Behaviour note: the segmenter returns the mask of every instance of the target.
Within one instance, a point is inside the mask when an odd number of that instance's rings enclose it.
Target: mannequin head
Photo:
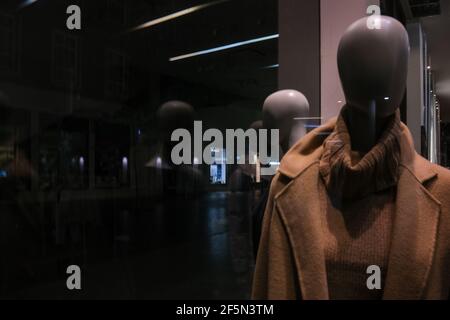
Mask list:
[[[164,103],[159,109],[157,115],[158,124],[162,141],[162,159],[165,160],[170,159],[170,152],[177,142],[172,142],[171,139],[172,133],[177,129],[185,129],[192,132],[194,119],[194,110],[192,106],[184,102],[175,100]]]
[[[184,102],[175,100],[173,101],[169,101],[165,103],[159,108],[157,116],[159,128],[163,137],[169,137],[169,141],[171,135],[174,130],[181,128],[189,130],[192,128],[194,119],[194,110],[192,106]]]
[[[379,16],[374,19],[380,19],[379,24],[380,28],[368,29],[368,17],[356,21],[347,29],[340,41],[338,51],[338,67],[342,85],[348,106],[359,110],[365,113],[370,113],[373,100],[376,107],[375,114],[376,118],[383,118],[393,114],[399,106],[402,100],[406,86],[409,52],[409,41],[407,32],[401,23],[391,17]]]
[[[263,126],[267,129],[279,129],[280,144],[283,150],[286,151],[296,142],[296,140],[306,133],[305,123],[306,122],[295,118],[304,118],[309,116],[309,102],[303,94],[295,90],[281,90],[269,96],[265,101],[263,108]]]

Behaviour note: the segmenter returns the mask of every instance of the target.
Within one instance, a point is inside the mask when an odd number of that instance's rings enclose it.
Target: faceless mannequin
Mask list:
[[[273,180],[266,207],[254,275],[252,299],[359,300],[389,300],[448,299],[450,290],[448,274],[450,245],[450,200],[447,195],[450,184],[450,171],[427,161],[415,151],[410,132],[398,119],[398,108],[404,93],[407,71],[409,46],[407,33],[400,23],[389,17],[377,16],[379,29],[370,29],[367,17],[359,20],[350,26],[342,38],[338,51],[338,66],[347,103],[338,118],[328,122],[307,135],[285,155]],[[379,286],[374,291],[369,284],[374,278],[368,276],[374,266],[378,269],[377,275]]]
[[[173,131],[180,128],[188,129],[188,130],[192,128],[194,119],[194,110],[192,106],[184,102],[175,100],[173,101],[169,101],[165,103],[159,108],[157,116],[158,118],[158,123],[162,136],[166,138],[168,137],[170,142],[170,137]]]
[[[173,142],[171,140],[171,136],[174,130],[181,128],[191,130],[194,122],[194,108],[185,102],[173,100],[175,101],[169,101],[161,105],[157,113],[157,120],[160,139],[160,148],[157,153],[146,165],[146,167],[151,167],[163,169],[168,169],[171,167],[171,163],[170,159]]]
[[[173,101],[169,101],[163,104],[158,111],[157,115],[159,128],[162,139],[163,148],[162,152],[164,161],[169,161],[171,152],[173,145],[178,142],[171,142],[171,136],[174,131],[179,128],[186,129],[191,132],[193,127],[194,119],[194,110],[192,106],[184,102],[175,100]]]
[[[175,192],[176,194],[186,196],[199,193],[203,190],[204,182],[204,177],[201,171],[197,168],[193,159],[193,165],[174,165],[171,160],[171,152],[173,148],[178,142],[171,141],[172,133],[177,129],[186,129],[192,133],[194,121],[194,108],[186,102],[174,100],[165,103],[160,107],[157,113],[157,120],[160,138],[160,148],[158,152],[145,166],[151,168],[156,168],[159,175],[156,179],[161,179],[159,188],[165,192]],[[162,183],[163,177],[160,169],[170,170],[175,173],[169,186],[170,190],[162,188],[167,186]]]
[[[406,85],[409,51],[409,41],[407,32],[400,22],[390,17],[384,16],[378,16],[380,28],[368,29],[368,17],[356,21],[346,31],[341,39],[338,50],[338,65],[341,81],[349,111],[349,121],[348,126],[351,137],[353,150],[367,152],[375,144],[387,117],[393,115],[398,108],[403,98]]]
[[[297,141],[306,134],[306,118],[309,114],[309,102],[303,94],[295,90],[281,90],[269,96],[265,101],[263,108],[263,126],[267,129],[279,129],[280,145],[283,152],[287,152],[290,147]]]

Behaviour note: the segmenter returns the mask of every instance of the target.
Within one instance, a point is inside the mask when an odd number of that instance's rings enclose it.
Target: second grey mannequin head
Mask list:
[[[173,100],[165,103],[158,109],[157,117],[159,132],[163,149],[163,159],[170,159],[170,152],[177,143],[170,140],[172,133],[177,129],[185,129],[192,133],[195,116],[194,108],[187,103],[182,101]]]
[[[303,94],[295,90],[282,90],[272,94],[265,100],[263,108],[263,126],[267,129],[278,129],[279,131],[280,144],[284,152],[285,152],[300,138],[306,133],[305,120],[301,120],[309,115],[309,102]]]
[[[165,103],[158,109],[157,116],[158,121],[159,129],[162,135],[170,140],[170,137],[174,130],[181,128],[182,129],[186,129],[190,131],[192,129],[194,120],[194,108],[187,103],[182,101],[173,100]]]
[[[400,22],[387,16],[361,18],[353,23],[346,31],[340,41],[338,51],[338,67],[342,85],[348,106],[369,113],[374,101],[376,106],[375,114],[376,118],[383,118],[393,114],[399,106],[403,98],[406,85],[409,53],[409,41],[407,32]],[[369,19],[378,19],[373,29],[369,28],[370,23]]]

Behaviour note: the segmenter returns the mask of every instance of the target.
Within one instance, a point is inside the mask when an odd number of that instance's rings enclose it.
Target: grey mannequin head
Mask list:
[[[371,17],[362,18],[353,23],[346,31],[340,41],[338,51],[338,67],[342,85],[348,106],[364,112],[370,112],[372,100],[376,105],[375,115],[380,118],[386,117],[394,113],[401,103],[406,86],[409,52],[409,41],[407,32],[400,22],[390,17],[384,16],[379,16],[377,21],[379,28],[368,28],[368,21]]]
[[[303,94],[295,90],[282,90],[272,94],[265,100],[263,108],[263,126],[267,129],[279,129],[280,144],[284,152],[306,133],[305,122],[297,118],[306,118],[309,114],[309,102]]]
[[[195,117],[194,113],[194,109],[192,106],[185,102],[174,100],[165,103],[160,107],[157,113],[157,117],[160,136],[163,149],[162,154],[163,159],[169,159],[171,150],[175,146],[177,142],[171,142],[171,134],[177,129],[185,129],[192,132]]]
[[[170,137],[173,131],[177,129],[181,128],[189,130],[192,128],[194,119],[194,108],[186,102],[174,100],[165,103],[160,107],[157,114],[158,122],[159,127],[160,131],[164,137]]]

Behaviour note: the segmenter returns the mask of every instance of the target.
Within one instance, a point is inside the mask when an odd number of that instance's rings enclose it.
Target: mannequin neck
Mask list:
[[[294,146],[297,142],[307,134],[307,121],[305,120],[299,120],[295,121],[291,129],[289,137],[289,149]]]
[[[383,118],[376,118],[376,105],[373,103],[368,112],[363,112],[351,106],[347,106],[344,112],[344,117],[351,140],[351,147],[353,151],[365,153],[369,152],[375,145],[379,139],[387,122],[388,122],[389,117]]]
[[[297,120],[296,122],[295,120],[290,130],[288,136],[280,142],[280,146],[282,154],[283,155],[289,151],[297,142],[307,134],[307,130],[306,125],[307,125],[307,121],[303,120]]]

